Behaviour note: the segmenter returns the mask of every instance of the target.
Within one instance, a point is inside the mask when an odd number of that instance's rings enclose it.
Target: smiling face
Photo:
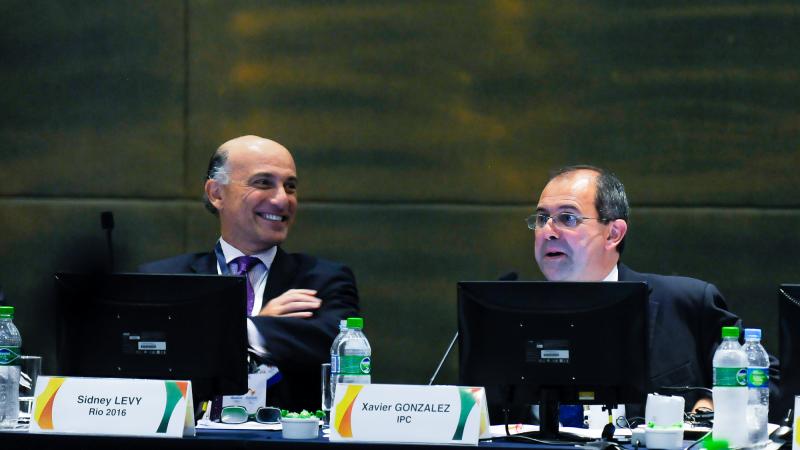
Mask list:
[[[210,202],[219,212],[222,238],[245,254],[259,253],[281,243],[286,239],[290,227],[294,221],[297,205],[297,177],[294,161],[288,150],[276,142],[254,136],[246,136],[226,142],[220,150],[227,152],[227,169],[229,181],[226,185],[214,179],[207,179],[205,189]]]
[[[627,230],[624,220],[616,220],[606,224],[598,220],[585,220],[573,228],[557,225],[551,219],[543,227],[535,229],[535,258],[544,276],[551,281],[601,281],[610,273],[619,258],[616,248]],[[595,205],[598,172],[590,170],[577,170],[556,177],[547,184],[540,197],[536,212],[540,214],[555,215],[559,213],[571,213],[584,217],[597,219],[599,215]]]

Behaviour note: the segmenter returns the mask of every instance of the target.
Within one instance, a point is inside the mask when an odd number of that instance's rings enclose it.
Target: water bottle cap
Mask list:
[[[350,317],[348,318],[347,319],[347,328],[352,329],[363,329],[363,318],[357,317]]]
[[[761,340],[762,334],[762,333],[761,329],[750,328],[746,328],[744,331],[745,340]]]
[[[738,338],[739,336],[739,328],[737,327],[723,327],[722,330],[722,337],[725,338],[731,337],[732,338]]]
[[[0,306],[0,318],[12,318],[13,320],[15,310],[13,306]]]
[[[727,440],[718,440],[712,439],[710,440],[706,440],[703,444],[704,448],[708,450],[726,450],[730,448]]]

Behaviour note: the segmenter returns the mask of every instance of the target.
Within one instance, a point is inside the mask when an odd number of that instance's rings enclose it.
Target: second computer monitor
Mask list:
[[[643,403],[646,398],[648,382],[647,321],[648,291],[646,283],[629,282],[458,282],[459,358],[459,382],[463,385],[487,386],[489,407],[506,407],[539,403],[542,409],[542,427],[551,433],[558,428],[557,404],[604,404]]]

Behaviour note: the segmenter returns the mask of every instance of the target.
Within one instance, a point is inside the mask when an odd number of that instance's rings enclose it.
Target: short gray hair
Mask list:
[[[214,153],[210,159],[205,179],[204,181],[209,180],[214,180],[221,184],[226,185],[230,182],[230,177],[227,162],[228,164],[228,151],[220,146]],[[211,203],[204,189],[203,194],[203,202],[206,209],[214,215],[218,215],[218,210]]]

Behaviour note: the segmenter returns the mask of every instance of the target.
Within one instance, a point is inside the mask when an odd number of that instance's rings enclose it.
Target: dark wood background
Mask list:
[[[532,255],[532,234],[524,225],[550,170],[563,164],[586,163],[609,167],[625,182],[633,208],[625,262],[639,271],[691,275],[717,284],[746,325],[765,328],[767,349],[777,353],[776,289],[780,282],[798,282],[798,183],[800,112],[800,7],[797,2],[759,1],[319,1],[30,1],[4,0],[0,2],[0,179],[0,280],[17,312],[26,352],[45,356],[45,371],[56,371],[52,273],[89,267],[106,251],[98,213],[113,209],[118,267],[130,271],[143,262],[184,252],[208,250],[217,236],[216,220],[199,203],[203,174],[210,154],[222,141],[248,132],[276,139],[294,152],[301,178],[299,219],[285,247],[348,263],[357,275],[368,336],[373,346],[375,382],[425,383],[455,330],[455,282],[492,278],[513,269],[527,279],[541,279]],[[453,354],[440,381],[456,382],[456,358]]]

